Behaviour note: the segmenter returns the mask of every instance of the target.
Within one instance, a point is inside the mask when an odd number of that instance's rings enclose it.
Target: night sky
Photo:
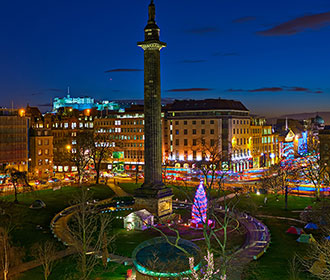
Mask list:
[[[240,100],[254,113],[266,115],[280,115],[284,113],[330,111],[330,0],[241,0],[229,1],[212,0],[208,1],[194,0],[155,0],[157,22],[161,30],[161,40],[169,45],[161,51],[162,74],[162,97],[177,98],[227,98]],[[148,0],[107,0],[55,1],[35,0],[29,1],[17,0],[13,1],[2,1],[0,12],[0,80],[1,106],[11,106],[12,100],[15,107],[30,105],[47,105],[54,96],[64,96],[68,85],[73,96],[90,96],[100,99],[143,99],[143,51],[135,44],[144,38],[143,30],[146,24]]]

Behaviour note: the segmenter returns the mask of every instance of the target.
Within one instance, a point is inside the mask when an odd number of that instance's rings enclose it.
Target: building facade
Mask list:
[[[166,109],[164,134],[165,134],[164,148],[165,156],[172,163],[192,164],[196,161],[208,158],[208,153],[198,149],[200,145],[212,147],[217,146],[217,149],[227,156],[228,161],[233,171],[241,171],[247,169],[252,168],[252,158],[250,148],[250,139],[249,133],[250,121],[249,110],[239,101],[220,99],[206,99],[204,100],[177,100],[172,104],[168,105]]]
[[[21,109],[0,109],[0,166],[1,172],[4,172],[6,168],[14,168],[20,171],[28,171],[28,118],[25,117],[25,110]]]

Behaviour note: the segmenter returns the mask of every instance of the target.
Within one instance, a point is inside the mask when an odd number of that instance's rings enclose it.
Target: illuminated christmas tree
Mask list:
[[[197,224],[205,223],[206,219],[207,211],[207,199],[202,180],[196,192],[194,200],[194,203],[192,207],[192,220]]]

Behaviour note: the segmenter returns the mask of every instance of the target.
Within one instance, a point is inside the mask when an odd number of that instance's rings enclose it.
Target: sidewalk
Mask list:
[[[112,182],[108,182],[107,185],[114,191],[117,196],[121,197],[130,196],[129,194],[124,191],[121,187],[116,184],[116,185]]]

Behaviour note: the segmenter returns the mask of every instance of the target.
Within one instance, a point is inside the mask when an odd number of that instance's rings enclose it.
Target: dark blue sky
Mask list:
[[[234,1],[224,0],[155,0],[157,22],[161,29],[161,40],[167,42],[168,47],[162,50],[162,96],[174,98],[196,98],[219,97],[241,100],[254,114],[277,115],[284,113],[322,111],[330,111],[330,0],[238,0]],[[99,99],[143,99],[143,71],[134,71],[143,69],[143,51],[136,46],[136,42],[143,40],[143,29],[146,24],[148,0],[117,1],[113,0],[48,1],[30,0],[2,1],[0,12],[0,80],[1,106],[10,106],[14,100],[14,106],[37,105],[48,104],[54,96],[64,96],[66,87],[70,85],[72,96],[89,95]]]

